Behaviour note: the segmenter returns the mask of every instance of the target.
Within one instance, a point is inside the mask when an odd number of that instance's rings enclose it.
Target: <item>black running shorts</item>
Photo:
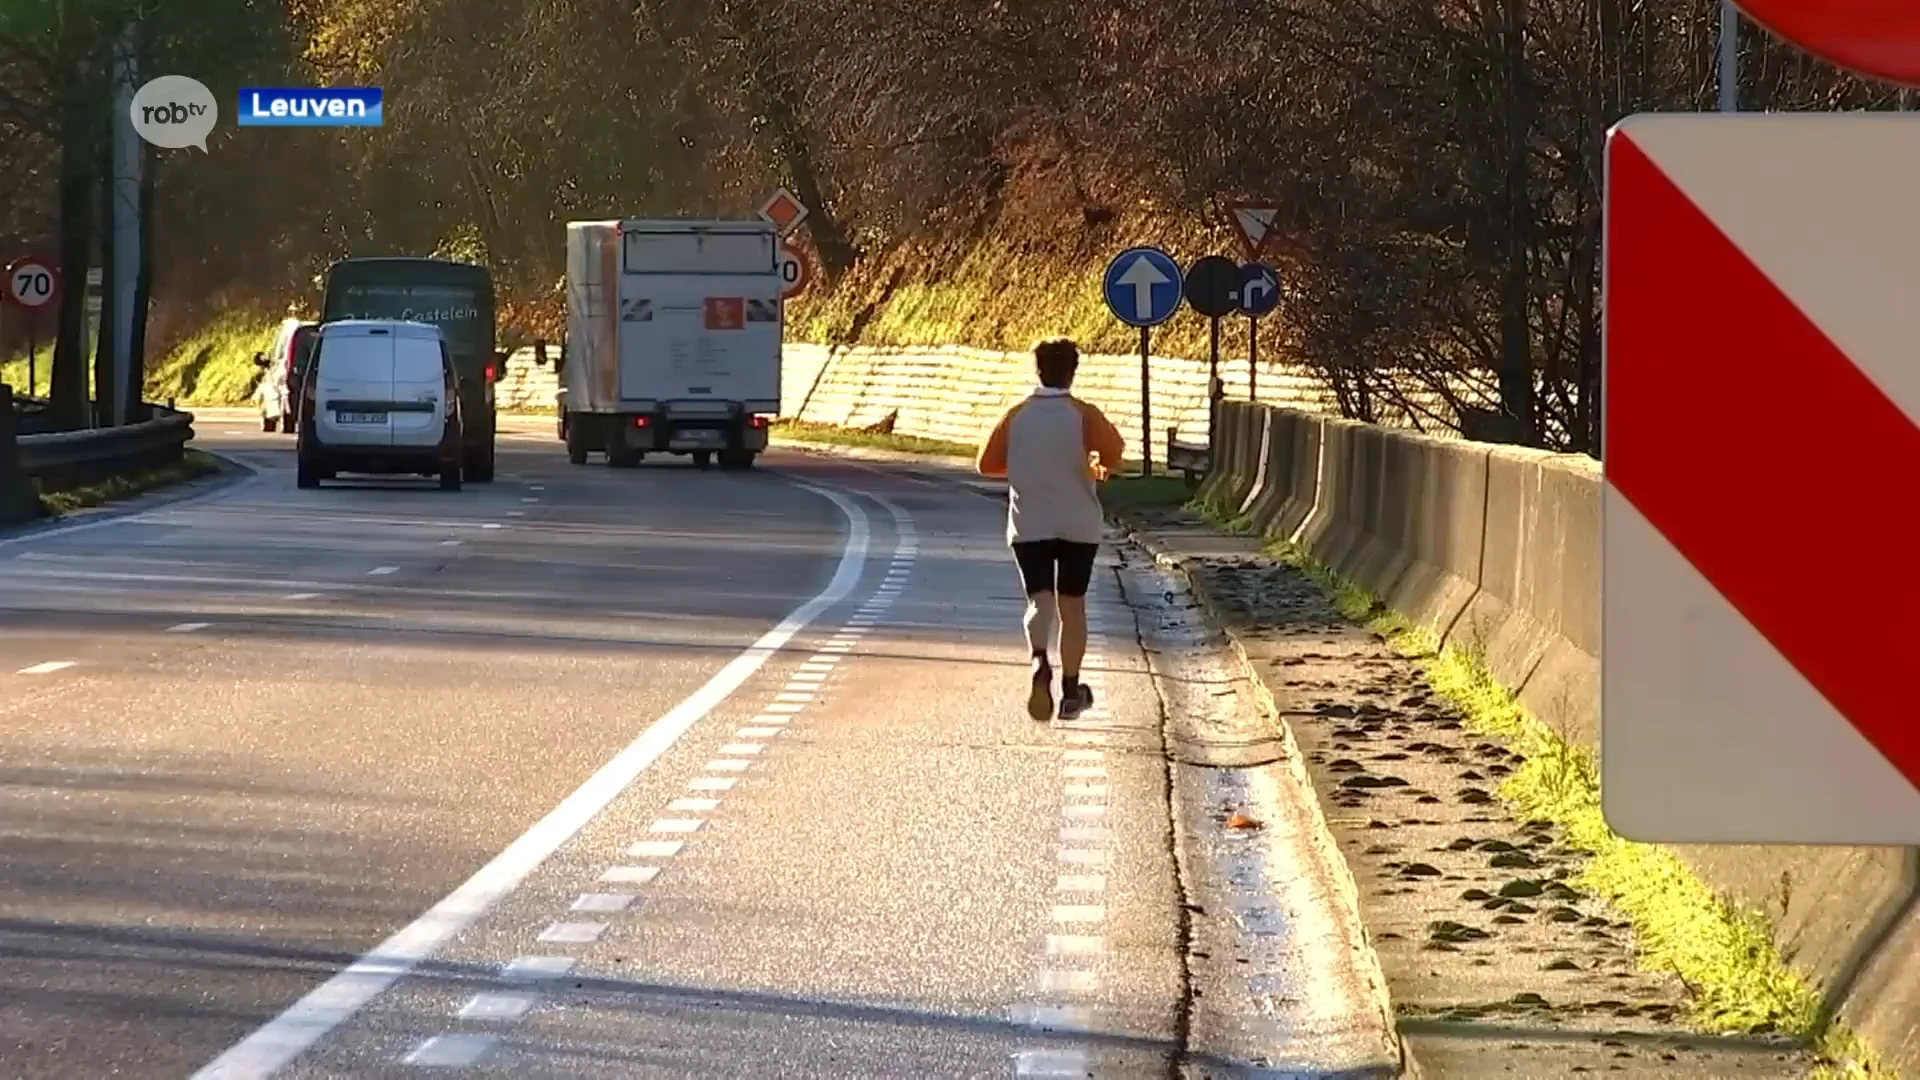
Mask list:
[[[1089,588],[1098,548],[1097,544],[1057,540],[1015,542],[1012,547],[1027,596],[1045,592],[1056,592],[1061,596],[1084,597]]]

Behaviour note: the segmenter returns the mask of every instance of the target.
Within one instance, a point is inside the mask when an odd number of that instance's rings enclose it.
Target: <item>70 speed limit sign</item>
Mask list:
[[[9,264],[5,272],[6,297],[9,302],[31,311],[43,308],[50,304],[58,294],[60,286],[59,271],[52,261],[37,257],[23,257]]]
[[[787,299],[804,292],[813,278],[813,266],[804,252],[783,245],[779,248],[776,266],[780,275],[782,299]]]

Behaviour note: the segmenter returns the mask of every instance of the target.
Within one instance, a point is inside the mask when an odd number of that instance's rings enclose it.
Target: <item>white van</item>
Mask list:
[[[310,489],[342,472],[437,476],[443,490],[458,490],[462,482],[462,431],[458,377],[440,329],[430,324],[391,320],[346,320],[322,324],[302,386],[297,447],[297,484]]]

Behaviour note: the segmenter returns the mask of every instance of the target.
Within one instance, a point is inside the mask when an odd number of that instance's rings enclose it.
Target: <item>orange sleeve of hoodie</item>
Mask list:
[[[1006,412],[993,428],[976,455],[976,469],[981,475],[991,478],[1006,478],[1007,471],[1008,434],[1012,419],[1021,407],[1017,404]]]
[[[1098,455],[1098,464],[1103,470],[1113,471],[1119,468],[1125,448],[1123,436],[1098,407],[1076,398],[1075,403],[1080,410],[1084,443],[1089,450]]]

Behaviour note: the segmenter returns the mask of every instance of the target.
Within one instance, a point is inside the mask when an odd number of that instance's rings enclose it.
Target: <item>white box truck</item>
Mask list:
[[[560,366],[560,431],[572,463],[584,464],[592,452],[602,452],[612,467],[632,467],[650,453],[690,454],[696,464],[748,469],[767,444],[769,423],[781,408],[782,285],[777,266],[778,238],[773,225],[755,221],[620,220],[568,223],[567,280],[568,319]]]

